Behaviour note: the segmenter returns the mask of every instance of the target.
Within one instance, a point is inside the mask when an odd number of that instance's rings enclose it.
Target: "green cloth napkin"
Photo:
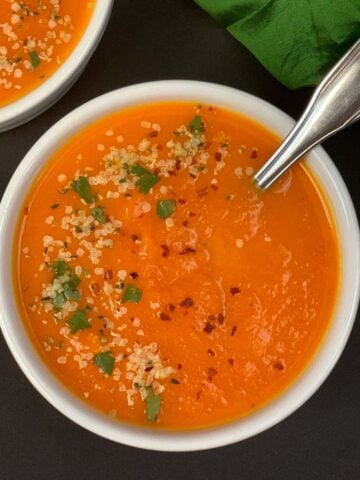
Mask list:
[[[196,3],[210,14],[221,24],[238,40],[243,43],[272,74],[287,87],[294,89],[299,87],[316,85],[330,68],[360,36],[360,0],[195,0]]]

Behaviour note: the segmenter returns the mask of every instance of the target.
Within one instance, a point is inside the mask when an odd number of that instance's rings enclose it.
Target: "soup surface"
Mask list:
[[[76,46],[89,20],[96,0],[26,0],[22,1],[10,0],[0,0],[0,108],[18,99],[37,87],[46,80],[55,72]]]
[[[246,118],[220,108],[189,103],[160,103],[128,109],[101,120],[76,135],[51,158],[29,193],[19,224],[15,273],[21,311],[32,338],[44,361],[65,386],[91,405],[119,419],[138,424],[180,429],[199,428],[230,421],[254,411],[285,389],[303,369],[316,351],[330,322],[336,297],[339,267],[336,233],[321,193],[304,166],[298,165],[268,192],[259,192],[252,183],[252,174],[278,146],[278,139],[263,127]]]

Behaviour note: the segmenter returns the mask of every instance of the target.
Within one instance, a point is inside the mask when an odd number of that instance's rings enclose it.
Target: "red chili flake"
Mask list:
[[[168,304],[166,308],[171,312],[174,312],[176,307],[174,307],[176,306],[172,304]]]
[[[217,191],[218,190],[218,186],[214,184],[211,184],[210,187],[213,191]]]
[[[222,160],[222,156],[221,152],[216,151],[214,157],[215,155],[215,159],[216,161],[220,161]]]
[[[233,358],[229,358],[228,361],[231,366],[235,365],[234,364],[234,359]]]
[[[90,284],[90,288],[95,295],[96,295],[100,293],[100,287],[98,283],[95,282]]]
[[[171,384],[179,385],[180,383],[180,381],[175,378],[171,378],[170,381]]]
[[[171,317],[167,314],[163,312],[160,312],[159,317],[161,320],[166,321],[171,321]]]
[[[253,148],[251,152],[250,158],[253,159],[253,158],[257,158],[258,156],[258,150],[257,148]]]
[[[176,159],[176,165],[175,163],[176,170],[180,170],[181,168],[181,161],[180,159]]]
[[[207,194],[209,190],[208,187],[205,187],[197,191],[197,195],[201,197],[202,196],[206,195]]]
[[[207,375],[209,380],[212,381],[213,377],[218,374],[218,371],[215,369],[211,367],[207,369]]]
[[[192,298],[188,297],[186,298],[179,304],[181,307],[188,308],[192,307],[194,304],[194,302]]]
[[[209,322],[206,322],[204,327],[203,330],[206,333],[210,334],[216,327]]]
[[[24,209],[24,215],[28,215],[29,211],[29,207],[27,205]]]
[[[217,318],[218,322],[220,325],[224,323],[225,317],[222,313],[219,313]]]
[[[111,269],[104,272],[104,279],[107,280],[111,280],[113,277],[113,272]]]
[[[284,370],[284,365],[282,361],[280,360],[279,360],[273,364],[273,367],[276,369],[281,371]]]
[[[163,251],[161,255],[165,258],[167,258],[169,256],[170,252],[170,250],[168,246],[164,244],[161,244],[160,247],[161,247]]]
[[[203,390],[199,390],[196,395],[196,399],[199,401],[202,391]]]
[[[177,367],[179,371],[180,370],[182,369],[182,365],[180,362]]]
[[[215,352],[210,348],[207,350],[207,353],[211,356],[215,356]]]
[[[145,368],[145,372],[147,372],[151,371],[154,367],[152,366],[147,367]]]
[[[183,255],[187,254],[196,253],[196,249],[192,248],[193,247],[186,246],[179,254],[179,255]]]
[[[129,275],[131,279],[137,279],[139,276],[140,275],[136,272],[131,272]]]
[[[240,289],[237,287],[231,287],[230,290],[231,295],[235,296],[236,295],[240,293]]]
[[[182,223],[184,227],[187,227],[189,223],[188,220],[184,220]]]
[[[210,314],[210,316],[209,314],[207,318],[209,319],[207,320],[213,321],[217,320],[216,319],[215,315]]]
[[[187,203],[186,199],[180,198],[178,199],[178,203],[183,205]]]
[[[237,330],[237,326],[233,326],[231,332],[231,336],[232,338],[235,334]]]
[[[151,138],[157,137],[158,135],[158,131],[153,131],[151,132],[147,135]]]
[[[191,211],[188,213],[189,218],[190,217],[195,217],[196,215],[197,214]]]
[[[139,239],[138,235],[134,234],[132,234],[131,237],[132,241],[135,242],[139,240]]]

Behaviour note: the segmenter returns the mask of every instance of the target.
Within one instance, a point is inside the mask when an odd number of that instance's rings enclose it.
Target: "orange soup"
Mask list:
[[[75,136],[51,158],[29,193],[20,219],[17,239],[15,275],[21,313],[33,341],[47,366],[68,389],[92,406],[122,421],[173,429],[201,428],[231,421],[254,411],[283,391],[303,370],[318,348],[330,323],[335,302],[339,275],[339,251],[331,216],[321,192],[304,165],[297,165],[267,192],[258,191],[252,181],[253,172],[276,150],[280,140],[254,121],[217,107],[180,102],[145,105],[119,112],[97,122]]]
[[[90,18],[95,2],[87,0],[0,0],[0,108],[18,99],[33,90],[46,80],[56,71],[76,46]]]

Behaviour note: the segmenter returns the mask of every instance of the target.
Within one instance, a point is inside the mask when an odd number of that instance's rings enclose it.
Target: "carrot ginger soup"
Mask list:
[[[282,392],[304,368],[316,351],[330,322],[335,301],[339,274],[339,258],[336,234],[326,202],[305,166],[297,165],[268,192],[259,192],[252,183],[252,175],[280,143],[268,130],[248,119],[216,107],[186,103],[161,103],[128,109],[101,120],[76,135],[51,158],[29,193],[19,222],[15,274],[21,312],[32,339],[47,366],[65,386],[90,405],[123,421],[166,428],[184,429],[205,427],[230,421],[250,413]]]
[[[51,76],[70,54],[78,42],[89,20],[96,0],[0,0],[0,108],[18,99],[37,87]]]

